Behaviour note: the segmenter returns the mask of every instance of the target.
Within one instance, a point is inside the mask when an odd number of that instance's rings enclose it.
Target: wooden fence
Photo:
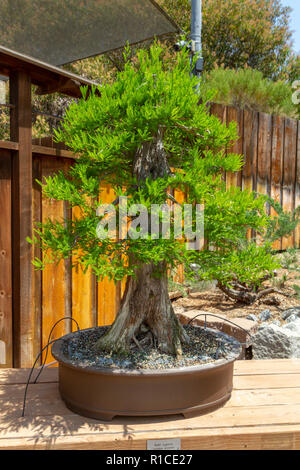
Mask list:
[[[281,203],[285,209],[292,210],[300,204],[300,172],[299,121],[213,104],[210,111],[226,122],[234,120],[238,122],[240,139],[233,147],[233,151],[245,154],[245,166],[241,172],[225,175],[227,186],[236,185],[269,194]],[[23,368],[31,366],[36,356],[47,342],[50,330],[56,321],[64,317],[71,317],[77,321],[81,329],[97,325],[111,324],[119,305],[124,285],[107,280],[97,283],[95,278],[89,271],[85,274],[80,270],[70,269],[70,260],[57,265],[48,265],[43,272],[32,270],[31,318],[27,330],[26,343],[31,345],[31,352],[22,363]],[[19,322],[14,318],[13,293],[14,266],[13,255],[13,221],[12,202],[14,191],[12,176],[13,157],[17,144],[13,142],[0,142],[0,367],[15,367],[20,365],[15,358],[15,351],[22,355],[24,336],[19,335],[15,325]],[[35,181],[51,174],[62,168],[66,169],[73,163],[72,153],[53,145],[50,138],[33,144],[32,191],[33,196],[32,221],[43,221],[50,217],[57,218],[66,215],[68,208],[64,202],[43,200],[41,196],[40,187]],[[57,325],[53,334],[54,339],[77,328],[71,320],[65,320]],[[300,247],[300,227],[292,236],[278,243],[276,248]],[[106,202],[111,202],[113,197],[111,187],[103,186],[103,192]],[[35,247],[31,256],[40,256],[39,249]],[[54,360],[49,353],[47,362]]]

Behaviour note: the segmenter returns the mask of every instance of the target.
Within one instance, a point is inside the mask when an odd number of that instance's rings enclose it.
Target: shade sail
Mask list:
[[[153,0],[0,0],[0,45],[57,66],[113,50],[126,45],[127,41],[131,44],[178,31],[176,24],[163,12]]]

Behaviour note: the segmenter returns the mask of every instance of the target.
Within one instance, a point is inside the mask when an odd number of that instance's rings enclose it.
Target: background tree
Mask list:
[[[125,60],[124,70],[118,73],[116,80],[99,88],[101,96],[94,92],[87,98],[72,104],[67,112],[63,126],[57,133],[57,138],[66,143],[79,157],[67,174],[61,172],[47,179],[43,185],[43,196],[53,199],[69,201],[70,207],[79,207],[81,217],[65,220],[50,220],[38,226],[35,241],[41,243],[44,255],[42,260],[35,259],[35,267],[42,268],[47,262],[56,262],[73,254],[72,263],[90,267],[100,280],[104,275],[115,280],[126,278],[126,285],[119,311],[111,328],[96,344],[97,349],[121,354],[129,351],[131,342],[142,328],[150,330],[155,343],[162,352],[180,355],[183,343],[190,341],[175,315],[168,294],[168,272],[184,262],[187,275],[194,275],[192,264],[205,262],[210,268],[217,262],[221,264],[228,254],[239,252],[241,239],[246,238],[249,227],[262,232],[267,228],[268,218],[264,210],[265,198],[236,187],[227,192],[222,177],[223,171],[238,171],[243,163],[241,156],[226,152],[237,137],[235,124],[224,125],[214,116],[209,114],[206,104],[211,96],[202,96],[203,103],[199,105],[199,95],[196,87],[198,79],[190,76],[189,53],[185,50],[178,54],[174,66],[170,69],[161,58],[162,48],[154,44],[149,51],[139,50],[136,64]],[[152,223],[136,238],[118,236],[99,239],[97,233],[99,218],[96,213],[100,203],[99,184],[104,180],[113,187],[117,197],[112,203],[118,215],[122,213],[121,196],[127,197],[128,213],[138,204],[144,205],[150,214],[152,204],[162,205],[171,202],[178,206],[171,193],[175,189],[187,190],[187,202],[193,206],[190,226],[194,231],[197,222],[196,203],[205,204],[205,233],[215,248],[214,258],[209,259],[209,250],[189,250],[183,240],[175,236],[174,221],[175,213],[171,211],[170,237],[158,236],[153,238],[150,230]],[[272,272],[276,265],[268,249],[258,248],[260,263],[256,263],[254,245],[243,278],[258,285],[267,273]],[[134,217],[127,216],[126,222],[135,222]],[[160,224],[164,223],[164,216],[160,213]],[[121,226],[117,216],[117,230]]]
[[[287,79],[288,68],[289,61],[293,59],[291,35],[289,20],[291,9],[282,5],[280,0],[202,0],[202,40],[204,64],[206,72],[217,66],[234,69],[249,67],[261,71],[265,77],[273,79]],[[158,0],[159,4],[168,12],[186,33],[190,33],[190,14],[191,4],[190,0]]]

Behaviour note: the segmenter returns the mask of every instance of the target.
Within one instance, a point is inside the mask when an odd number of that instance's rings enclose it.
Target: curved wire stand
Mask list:
[[[231,324],[237,327],[242,330],[251,338],[252,336],[248,331],[239,325],[229,320],[228,319],[215,314],[207,313],[201,313],[199,314],[198,314],[190,320],[189,319],[188,325],[198,317],[201,316],[205,316],[204,327],[206,330],[207,326],[207,316],[212,316],[224,320],[222,321],[226,321]],[[246,343],[239,342],[242,346],[246,346],[248,345],[247,341]]]
[[[64,317],[59,320],[53,325],[49,334],[48,339],[46,346],[43,347],[36,357],[35,361],[32,367],[28,377],[24,393],[23,404],[22,415],[20,416],[24,417],[25,413],[26,399],[28,387],[30,383],[30,379],[32,375],[33,371],[38,360],[46,348],[46,352],[44,360],[39,372],[36,377],[32,384],[36,384],[36,383],[44,368],[47,359],[48,351],[49,346],[60,339],[60,338],[54,339],[56,340],[51,340],[51,336],[56,325],[62,321],[69,319],[70,319],[76,323],[77,327],[77,332],[81,331],[80,330],[78,323],[74,318],[70,317]]]

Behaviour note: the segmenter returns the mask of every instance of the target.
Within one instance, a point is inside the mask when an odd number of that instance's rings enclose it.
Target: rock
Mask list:
[[[270,324],[272,325],[281,326],[281,324],[280,320],[275,320],[271,323]]]
[[[246,319],[257,322],[258,321],[258,317],[254,314],[249,314],[246,318]]]
[[[283,326],[284,329],[288,329],[295,332],[299,334],[299,338],[300,336],[300,318],[296,317],[296,320],[294,321],[288,321],[290,322]],[[289,318],[291,318],[290,316]]]
[[[183,297],[183,296],[182,292],[178,291],[174,291],[176,292],[169,292],[169,296],[170,300],[173,300]]]
[[[183,314],[185,312],[185,308],[181,306],[173,305],[173,309],[175,314],[178,315]]]
[[[300,332],[292,331],[289,329],[270,324],[269,325],[259,330],[252,338],[252,345],[253,359],[293,358],[300,358]]]
[[[269,326],[269,323],[265,322],[261,323],[258,327],[258,330],[264,329],[265,327]]]
[[[267,310],[263,310],[259,315],[259,320],[261,321],[265,321],[271,318],[271,313],[269,309],[265,309]]]
[[[288,323],[293,322],[299,320],[300,320],[300,319],[297,315],[294,314],[290,315],[288,318],[287,316],[286,322]]]
[[[281,318],[284,320],[286,320],[289,316],[294,315],[300,317],[300,306],[295,306],[297,307],[291,307],[283,312],[281,315]]]

